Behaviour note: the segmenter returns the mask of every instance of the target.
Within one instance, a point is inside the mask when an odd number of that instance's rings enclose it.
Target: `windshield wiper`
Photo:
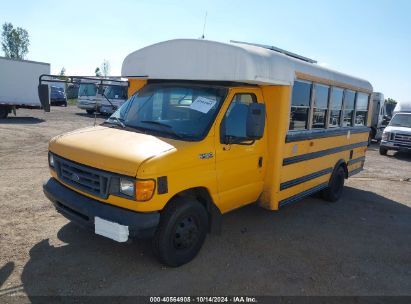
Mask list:
[[[120,118],[116,117],[110,117],[106,122],[110,123],[110,120],[113,120],[118,123],[116,124],[119,125],[123,128],[126,128],[126,126],[122,121]]]
[[[152,124],[156,125],[161,126],[168,129],[170,131],[166,133],[170,133],[180,139],[183,137],[178,133],[174,131],[172,126],[165,123],[159,122],[161,121],[144,120],[143,119],[142,123]]]

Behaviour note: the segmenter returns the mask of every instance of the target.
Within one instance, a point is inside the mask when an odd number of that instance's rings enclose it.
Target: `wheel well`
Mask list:
[[[186,197],[194,199],[201,203],[208,211],[209,204],[212,203],[212,199],[209,193],[206,188],[200,187],[196,187],[198,188],[193,188],[185,190],[173,196],[170,201],[179,197]]]
[[[222,215],[220,211],[216,205],[215,205],[213,200],[208,190],[204,187],[194,187],[196,188],[191,188],[178,193],[171,198],[167,204],[168,204],[174,200],[178,199],[179,197],[190,198],[196,200],[202,204],[205,208],[209,216],[209,232],[217,234],[221,234],[221,219]]]
[[[344,168],[345,178],[348,179],[348,171],[347,162],[346,164],[345,160],[341,159],[336,163],[335,167],[334,165],[333,173],[340,167]]]

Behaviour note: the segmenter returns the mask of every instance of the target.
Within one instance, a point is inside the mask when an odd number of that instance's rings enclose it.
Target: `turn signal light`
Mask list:
[[[151,199],[153,197],[155,189],[155,181],[153,180],[138,180],[136,181],[135,192],[135,196],[137,201],[147,201]]]

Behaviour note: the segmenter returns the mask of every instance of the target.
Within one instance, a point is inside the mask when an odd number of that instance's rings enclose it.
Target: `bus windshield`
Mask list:
[[[127,87],[123,86],[107,86],[107,87],[104,92],[104,95],[109,99],[123,99],[123,100],[127,99]]]
[[[96,85],[94,84],[88,83],[90,84],[86,84],[82,83],[84,84],[80,84],[79,89],[78,96],[96,96],[97,90]]]
[[[107,121],[107,123],[117,124],[143,131],[149,134],[161,133],[160,135],[177,139],[191,141],[200,140],[205,136],[214,120],[223,101],[228,92],[227,88],[214,86],[186,84],[149,84],[143,88],[134,95],[113,114]]]
[[[411,113],[409,114],[396,114],[391,120],[389,124],[389,126],[398,126],[402,127],[411,128]]]

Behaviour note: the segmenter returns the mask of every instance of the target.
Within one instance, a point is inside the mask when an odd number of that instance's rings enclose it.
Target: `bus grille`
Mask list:
[[[64,159],[59,158],[55,158],[58,176],[62,181],[82,191],[102,198],[107,198],[108,194],[109,176],[107,173],[78,164]]]

